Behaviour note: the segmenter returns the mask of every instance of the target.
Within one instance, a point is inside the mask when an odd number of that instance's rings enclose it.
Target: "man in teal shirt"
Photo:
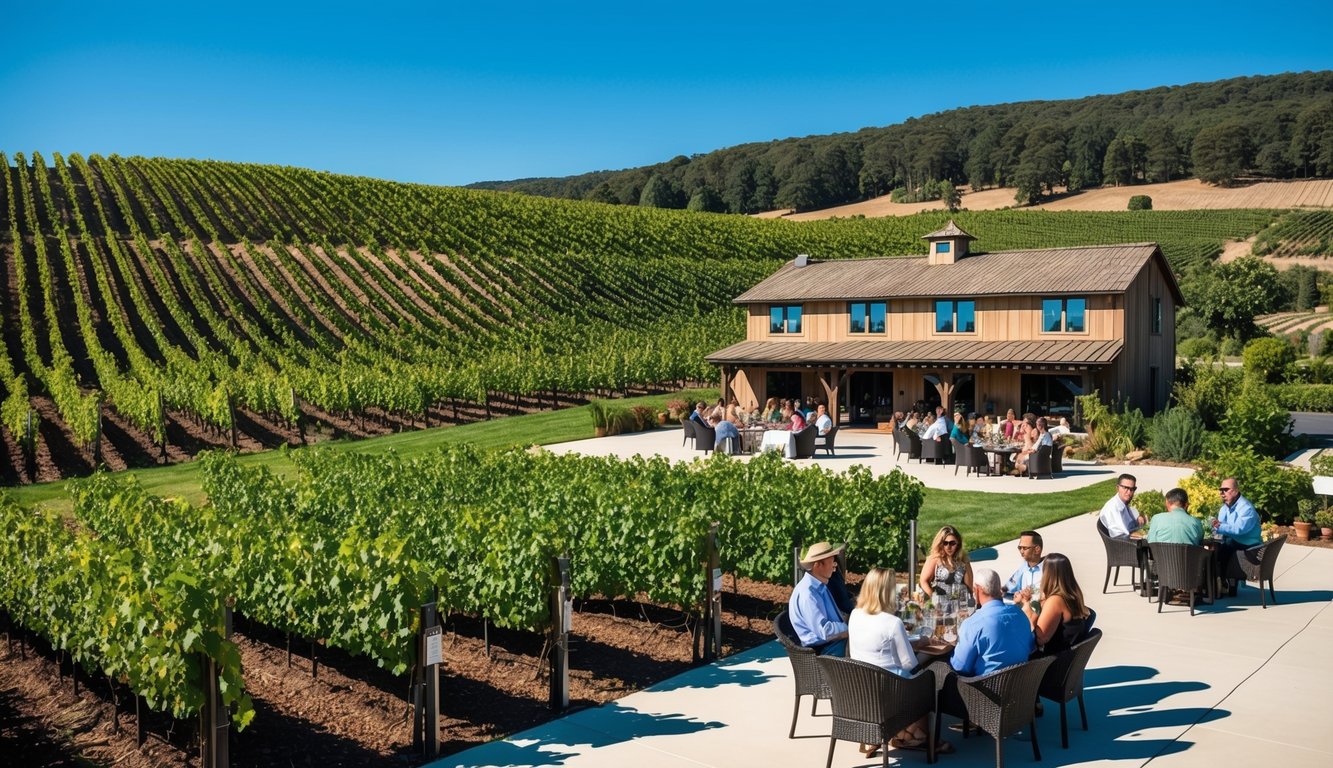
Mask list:
[[[1164,543],[1200,545],[1202,540],[1202,522],[1188,514],[1188,497],[1185,491],[1179,488],[1172,488],[1165,496],[1167,511],[1152,517],[1148,537],[1149,543]]]

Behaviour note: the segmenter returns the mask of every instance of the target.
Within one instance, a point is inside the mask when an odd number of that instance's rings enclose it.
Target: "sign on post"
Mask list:
[[[419,743],[428,758],[439,754],[439,666],[442,662],[442,629],[439,624],[436,603],[431,602],[421,607],[421,625],[418,654],[421,678],[414,691],[414,743]]]

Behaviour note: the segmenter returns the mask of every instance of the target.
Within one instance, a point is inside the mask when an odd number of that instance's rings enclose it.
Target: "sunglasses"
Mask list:
[[[1018,545],[1017,549],[1021,552],[1027,551],[1033,549],[1038,548],[1038,545],[1029,545],[1031,546]]]
[[[958,546],[960,542],[956,540],[946,540],[942,542],[942,546],[950,547],[954,547]]]
[[[1118,488],[1125,490],[1132,492],[1130,493],[1136,492],[1136,486],[1127,486],[1119,485]]]
[[[1218,492],[1225,493],[1232,492],[1236,488],[1226,487],[1220,487]]]

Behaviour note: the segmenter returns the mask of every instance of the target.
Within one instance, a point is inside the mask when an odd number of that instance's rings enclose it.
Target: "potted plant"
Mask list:
[[[1333,540],[1333,510],[1325,508],[1317,512],[1315,516],[1315,522],[1321,530],[1321,536],[1323,540],[1328,541]]]
[[[1311,529],[1315,521],[1316,510],[1315,506],[1316,502],[1312,499],[1302,499],[1298,504],[1297,511],[1293,524],[1298,541],[1308,541]]]

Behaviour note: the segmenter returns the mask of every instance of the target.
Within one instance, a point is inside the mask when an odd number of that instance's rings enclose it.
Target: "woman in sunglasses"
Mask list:
[[[948,595],[954,593],[965,595],[970,592],[973,582],[973,572],[968,556],[964,548],[962,534],[952,525],[944,525],[934,538],[930,553],[923,566],[919,580],[920,589],[929,597]]]

